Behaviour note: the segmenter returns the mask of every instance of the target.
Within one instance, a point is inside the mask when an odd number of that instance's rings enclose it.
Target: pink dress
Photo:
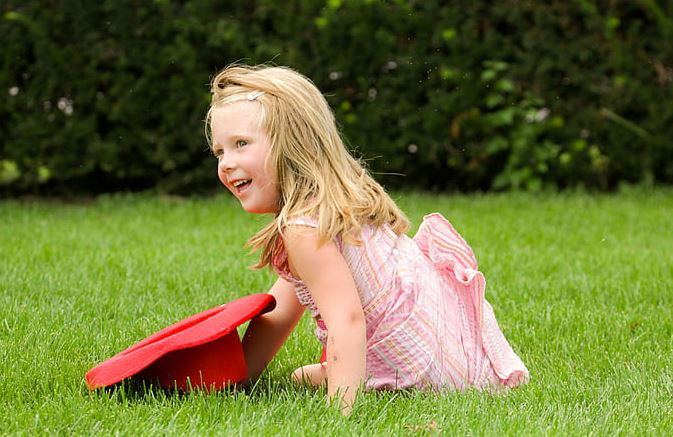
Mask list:
[[[514,387],[527,381],[529,376],[528,370],[512,349],[500,330],[491,307],[484,297],[485,281],[477,266],[473,251],[447,220],[438,213],[427,215],[413,239],[405,235],[397,236],[387,225],[379,228],[364,226],[361,237],[362,245],[349,245],[338,238],[334,241],[350,267],[365,314],[367,345],[366,365],[368,389],[399,389],[412,387],[434,389],[453,389],[497,387]],[[298,298],[316,320],[316,336],[325,345],[327,337],[326,328],[307,287],[290,273],[284,247],[279,247],[273,259],[273,268],[283,278],[294,284]],[[317,223],[310,218],[292,220],[289,224],[317,227]]]

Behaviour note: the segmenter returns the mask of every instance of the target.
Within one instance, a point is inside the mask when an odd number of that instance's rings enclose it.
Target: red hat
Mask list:
[[[163,329],[93,368],[85,376],[89,388],[93,389],[113,385],[131,376],[157,383],[164,388],[176,388],[186,391],[193,387],[202,387],[220,389],[230,384],[246,380],[248,375],[241,343],[236,328],[243,323],[262,313],[270,311],[275,307],[275,298],[268,294],[256,294],[241,298],[229,303],[199,313]]]

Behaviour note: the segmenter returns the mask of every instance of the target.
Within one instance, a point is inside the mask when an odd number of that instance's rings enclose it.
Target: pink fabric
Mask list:
[[[463,389],[469,387],[514,387],[527,381],[530,373],[514,352],[499,328],[492,309],[484,297],[485,279],[477,269],[477,263],[472,250],[447,220],[438,213],[426,216],[415,237],[398,236],[387,226],[379,228],[364,226],[361,234],[362,246],[345,244],[339,238],[335,241],[351,270],[366,317],[368,389],[397,389],[413,387],[433,389]],[[292,276],[287,265],[287,254],[281,244],[273,260],[273,267],[279,275],[295,285],[298,299],[311,313],[316,320],[316,336],[324,345],[327,338],[326,328],[308,289],[303,282]],[[317,222],[308,218],[293,220],[288,224],[317,227]]]

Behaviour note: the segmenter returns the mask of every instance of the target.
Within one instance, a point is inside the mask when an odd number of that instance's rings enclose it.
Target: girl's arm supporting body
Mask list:
[[[249,377],[252,381],[258,377],[273,358],[295,327],[304,311],[304,307],[298,302],[293,285],[283,279],[279,278],[268,292],[276,298],[276,307],[271,311],[253,319],[247,329],[242,342],[244,354],[248,368]]]
[[[330,400],[338,399],[344,412],[350,411],[359,388],[364,384],[366,375],[366,341],[365,318],[358,292],[350,270],[343,257],[334,243],[330,241],[320,246],[317,229],[303,226],[287,226],[283,235],[292,273],[303,281],[309,289],[327,329],[327,378],[328,396]]]

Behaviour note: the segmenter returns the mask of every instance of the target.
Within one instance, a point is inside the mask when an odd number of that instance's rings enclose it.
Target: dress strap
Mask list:
[[[318,222],[317,220],[307,216],[305,217],[294,217],[287,220],[287,225],[300,225],[312,227],[317,228],[318,226]]]

